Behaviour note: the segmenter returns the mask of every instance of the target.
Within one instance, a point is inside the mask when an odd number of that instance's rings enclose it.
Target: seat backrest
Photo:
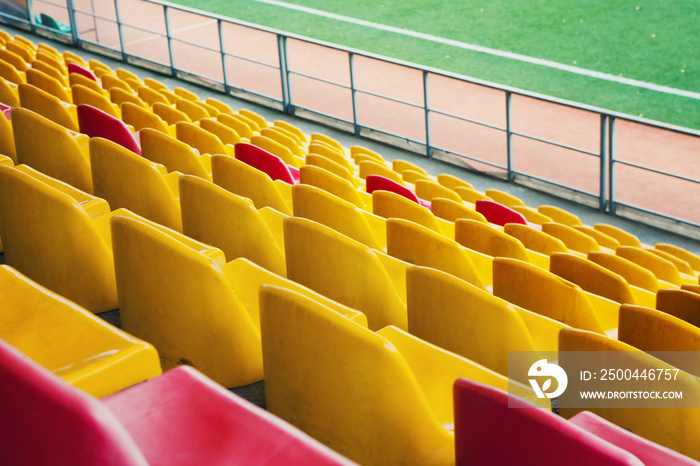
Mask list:
[[[483,192],[494,201],[504,205],[511,208],[518,207],[526,207],[525,203],[520,199],[506,192],[500,190],[494,189],[487,189]]]
[[[322,305],[295,292],[264,285],[261,289],[261,323],[266,383],[266,398],[269,411],[294,424],[337,451],[362,464],[449,464],[454,461],[451,437],[440,425],[405,360],[388,340],[346,319]],[[356,383],[360,378],[374,381],[368,386]],[[310,402],[316,409],[308,409]]]
[[[554,221],[549,217],[540,213],[535,209],[525,206],[516,206],[511,207],[516,211],[522,214],[526,219],[530,223],[538,225],[542,225],[544,223]]]
[[[437,233],[423,226],[405,219],[395,218],[389,218],[386,225],[387,237],[387,250],[388,254],[411,264],[434,268],[453,275],[484,290],[484,281],[480,275],[469,254],[460,244]]]
[[[508,257],[528,262],[530,261],[528,254],[524,246],[518,239],[499,230],[488,224],[474,220],[466,219],[460,219],[455,222],[455,240],[460,244],[466,247],[490,256],[497,257]]]
[[[453,190],[457,187],[465,187],[470,189],[474,189],[472,184],[457,177],[452,175],[446,174],[437,174],[437,180],[439,184]]]
[[[120,117],[111,101],[103,94],[90,89],[83,85],[79,84],[71,85],[71,90],[74,103],[77,105],[83,104],[92,106],[116,118]]]
[[[351,173],[355,170],[354,169],[351,163],[342,152],[342,150],[332,148],[323,143],[313,142],[307,148],[309,154],[315,154],[326,158],[340,165]]]
[[[4,395],[0,402],[5,427],[3,434],[4,439],[0,448],[0,455],[7,464],[72,464],[78,466],[99,464],[144,466],[148,464],[141,452],[119,421],[98,401],[90,395],[71,387],[54,375],[3,341],[0,341],[0,390]],[[29,413],[41,413],[41,423]]]
[[[0,154],[11,158],[14,164],[18,163],[17,160],[17,156],[14,138],[12,124],[3,114],[0,118]]]
[[[292,187],[293,208],[294,216],[306,218],[327,226],[371,248],[383,250],[386,245],[386,234],[382,239],[376,236],[362,211],[354,205],[334,195],[312,185],[300,184]]]
[[[20,106],[20,102],[18,97],[17,84],[11,83],[1,76],[0,77],[0,103],[3,103],[11,107],[16,107]]]
[[[183,230],[182,225],[179,202],[154,163],[138,155],[111,141],[101,138],[92,138],[90,142],[91,166],[95,190],[95,195],[108,201],[112,209],[125,208],[148,219],[179,231]]]
[[[175,102],[175,108],[183,112],[194,122],[198,121],[204,118],[208,118],[211,116],[205,108],[186,98],[184,98]]]
[[[623,466],[643,466],[642,462],[632,454],[595,436],[558,416],[496,388],[460,377],[454,384],[455,421],[455,444],[457,464],[536,464],[544,466],[601,464]],[[540,448],[534,447],[545,438],[552,442],[545,455]],[[509,448],[502,448],[500,442],[507,437]]]
[[[548,216],[554,220],[555,222],[570,226],[582,225],[582,223],[578,216],[558,207],[545,205],[540,205],[537,210],[541,213]]]
[[[211,154],[209,155],[219,154],[226,155],[227,153],[223,144],[219,138],[208,131],[188,122],[177,122],[176,129],[177,139],[195,148],[202,154]]]
[[[213,118],[209,118],[199,121],[201,129],[206,131],[219,138],[222,144],[227,144],[234,145],[239,142],[241,142],[241,138],[235,130]]]
[[[580,287],[532,264],[508,258],[495,258],[493,262],[493,294],[516,305],[559,321],[576,328],[581,328],[601,333],[605,330],[586,295]]]
[[[424,175],[427,175],[427,172],[422,168],[414,164],[404,160],[398,159],[392,160],[392,170],[402,175],[404,171],[409,170],[415,171]]]
[[[608,224],[598,223],[594,225],[594,229],[614,238],[622,245],[628,246],[641,247],[641,243],[638,237],[618,227]]]
[[[77,202],[69,196],[14,168],[0,166],[0,213],[5,262],[36,282],[94,312],[101,312],[117,308],[116,289],[111,250],[89,217]]]
[[[4,78],[4,79],[17,85],[21,84],[26,82],[26,77],[12,65],[5,61],[0,59],[0,77]]]
[[[542,231],[561,240],[566,245],[568,249],[574,250],[586,254],[592,251],[600,251],[600,247],[595,239],[588,235],[579,231],[572,227],[564,224],[552,222],[547,222],[542,225]]]
[[[437,232],[441,232],[440,226],[431,211],[417,203],[410,200],[403,196],[390,191],[377,190],[372,192],[372,210],[375,214],[385,218],[401,218],[412,221],[427,227]]]
[[[597,242],[599,246],[614,250],[620,245],[619,241],[618,241],[613,237],[605,233],[593,228],[586,226],[580,225],[576,225],[572,227],[572,228],[589,236]]]
[[[236,159],[241,161],[267,174],[273,181],[279,179],[293,185],[295,181],[289,168],[285,162],[279,156],[275,155],[260,147],[252,144],[244,143],[239,143],[234,146]]]
[[[80,74],[74,73],[69,73],[69,83],[71,87],[78,84],[82,85],[96,92],[98,92],[104,95],[104,91],[98,82],[92,80]]]
[[[456,186],[454,189],[457,194],[461,197],[463,201],[468,202],[474,204],[479,200],[492,200],[490,197],[472,188],[461,186]]]
[[[700,271],[700,257],[697,255],[683,248],[679,247],[675,245],[663,243],[658,243],[655,245],[655,249],[671,254],[688,263],[694,271]]]
[[[235,194],[252,200],[256,208],[270,207],[283,213],[291,215],[291,210],[277,187],[268,174],[240,160],[227,156],[217,155],[212,157],[212,176],[214,183]]]
[[[281,159],[286,164],[296,166],[297,163],[292,152],[286,147],[278,142],[264,136],[255,135],[250,138],[250,144],[259,147],[265,151],[275,155]]]
[[[588,259],[604,267],[621,276],[631,285],[637,286],[655,293],[659,290],[659,283],[653,273],[641,266],[631,261],[620,256],[602,252],[592,251],[588,253]]]
[[[166,123],[156,114],[138,105],[128,102],[123,102],[120,107],[121,108],[122,120],[128,125],[133,126],[136,131],[142,131],[143,129],[150,128],[161,132],[165,134],[169,134],[168,127]],[[143,154],[143,140],[140,138],[142,152]],[[139,137],[143,136],[141,132]]]
[[[387,272],[377,256],[370,248],[328,227],[304,218],[289,217],[284,220],[284,232],[287,266],[287,277],[334,300],[363,312],[367,317],[369,327],[376,330],[387,325],[395,325],[406,329],[406,312],[404,303],[395,288]]]
[[[356,188],[347,180],[319,166],[305,165],[300,168],[300,183],[305,184],[312,185],[330,193],[360,208],[367,209]]]
[[[662,311],[679,318],[697,327],[700,327],[700,294],[694,293],[690,291],[673,289],[661,289],[657,291],[656,309]]]
[[[351,159],[355,159],[356,156],[361,155],[369,156],[376,161],[384,164],[385,162],[382,156],[378,153],[370,149],[360,146],[351,146],[350,150],[351,152]]]
[[[326,170],[342,178],[356,186],[360,184],[354,177],[351,172],[342,165],[326,157],[312,153],[309,153],[305,158],[305,164],[310,165],[317,166]]]
[[[221,123],[234,130],[240,137],[249,139],[253,136],[253,132],[250,127],[246,124],[234,114],[221,113],[215,118]]]
[[[75,73],[97,82],[97,78],[94,73],[90,70],[76,63],[71,62],[67,64],[67,69],[68,73]]]
[[[124,122],[94,107],[87,105],[78,105],[77,109],[80,131],[92,138],[102,138],[107,139],[141,156],[141,148],[134,136]]]
[[[184,234],[204,243],[220,248],[230,261],[240,257],[245,257],[277,274],[286,276],[286,269],[284,255],[284,245],[277,244],[269,228],[254,206],[249,200],[236,195],[206,180],[195,176],[185,175],[180,178],[180,199]]]
[[[616,249],[615,254],[631,261],[651,271],[658,279],[663,280],[677,286],[682,284],[681,276],[676,266],[671,262],[648,251],[638,248],[627,246],[622,246]]]
[[[480,199],[475,202],[476,211],[483,215],[491,223],[502,226],[508,223],[516,223],[526,225],[527,222],[524,216],[518,212],[504,205],[494,201],[488,200]]]
[[[414,192],[402,185],[382,176],[376,175],[368,175],[366,178],[366,192],[371,193],[378,190],[388,191],[400,195],[405,198],[414,202],[420,204],[418,198]]]
[[[110,99],[113,103],[119,106],[126,102],[130,102],[136,105],[146,107],[146,103],[142,101],[139,97],[134,94],[130,87],[128,90],[121,87],[116,87],[116,86],[109,89],[109,93]]]
[[[462,203],[461,197],[454,191],[430,180],[420,179],[415,182],[415,192],[416,196],[427,201],[431,201],[435,198],[442,198],[451,200],[455,202]]]
[[[574,254],[562,253],[553,253],[550,257],[550,272],[562,278],[578,285],[584,290],[607,298],[620,303],[635,304],[635,299],[626,280],[621,276],[592,261]]]
[[[41,115],[71,131],[78,131],[79,128],[76,120],[70,113],[62,101],[55,96],[31,84],[20,84],[18,87],[19,98],[23,108],[33,111]]]
[[[401,185],[404,183],[400,175],[389,168],[384,163],[378,162],[366,161],[362,161],[358,164],[359,170],[358,174],[360,178],[365,179],[369,176],[376,175],[390,180]]]
[[[65,128],[34,112],[23,108],[15,108],[12,112],[12,124],[18,163],[26,164],[48,175],[66,182],[88,193],[93,193],[93,186],[89,158],[87,150],[83,150],[76,140],[75,135]]]
[[[27,69],[26,76],[27,83],[35,86],[54,96],[62,101],[66,103],[72,103],[72,100],[67,90],[63,87],[62,83],[55,78],[37,69]]]
[[[431,200],[431,211],[435,216],[451,222],[455,222],[459,219],[468,219],[478,221],[486,224],[488,222],[484,216],[475,210],[465,206],[461,200],[457,202],[446,198],[437,197]]]
[[[164,370],[183,364],[192,365],[225,387],[236,387],[259,381],[263,377],[259,330],[237,297],[230,282],[215,261],[200,252],[211,247],[149,222],[120,216],[112,218],[112,232],[122,329],[153,344],[161,356]]]
[[[141,86],[137,89],[137,94],[140,99],[144,102],[151,106],[153,106],[157,102],[167,105],[170,104],[169,100],[162,94],[159,91],[145,85]]]
[[[644,250],[652,253],[674,264],[678,270],[680,274],[685,274],[688,278],[692,277],[696,275],[693,270],[691,266],[688,262],[673,254],[656,248],[646,247],[645,246]]]
[[[277,142],[290,150],[295,156],[303,156],[306,152],[299,145],[297,139],[291,134],[280,128],[273,127],[261,128],[260,135],[261,135]]]
[[[157,102],[153,106],[153,112],[160,117],[169,125],[173,125],[179,122],[192,122],[192,121],[187,114],[177,109],[165,104]]]
[[[198,155],[194,152],[190,146],[163,132],[150,128],[143,128],[140,133],[140,138],[142,150],[142,156],[151,161],[165,166],[169,172],[177,171],[186,174],[194,175],[206,179],[210,179],[210,175],[200,160]],[[127,111],[127,103],[124,107],[125,116]]]

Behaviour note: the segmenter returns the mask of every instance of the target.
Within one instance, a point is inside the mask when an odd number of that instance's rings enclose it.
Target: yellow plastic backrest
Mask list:
[[[572,226],[574,229],[587,235],[594,239],[601,247],[605,247],[610,249],[615,250],[620,244],[615,238],[593,228],[581,225]]]
[[[359,178],[365,179],[369,175],[377,175],[382,176],[398,183],[404,186],[404,182],[400,175],[389,168],[385,165],[378,163],[368,161],[364,161],[359,163]]]
[[[470,189],[474,189],[473,185],[470,183],[452,175],[446,174],[437,174],[437,182],[441,185],[449,189],[454,190],[458,187],[464,187]]]
[[[683,248],[674,245],[662,243],[657,243],[655,246],[656,249],[674,255],[682,260],[686,261],[695,271],[700,271],[700,257],[697,255]]]
[[[102,138],[91,138],[90,143],[91,166],[96,196],[106,199],[112,208],[126,208],[139,215],[178,231],[182,231],[182,224],[179,203],[160,172],[153,162],[132,152],[113,142]]]
[[[35,86],[54,96],[64,102],[68,103],[72,103],[72,99],[70,95],[63,86],[63,84],[51,76],[37,69],[29,69],[26,73],[26,77],[27,83]]]
[[[275,126],[286,130],[296,135],[298,140],[303,143],[307,142],[306,136],[301,129],[285,121],[280,120],[276,120],[273,124]]]
[[[123,68],[118,68],[115,70],[118,77],[123,80],[126,81],[126,79],[132,79],[137,81],[141,81],[140,80],[139,76],[134,73]]]
[[[392,256],[412,264],[434,268],[451,274],[480,288],[484,288],[483,281],[469,255],[458,243],[443,236],[423,226],[407,220],[396,218],[389,218],[387,222],[387,252]]]
[[[34,53],[30,50],[21,44],[16,41],[10,41],[5,44],[6,51],[13,53],[16,56],[23,62],[26,64],[34,60]]]
[[[191,120],[195,122],[200,120],[204,118],[208,118],[211,116],[207,110],[201,106],[190,100],[184,98],[175,102],[175,108],[186,114]]]
[[[32,68],[42,71],[57,80],[61,85],[65,87],[67,83],[66,81],[65,74],[49,64],[43,61],[39,60],[35,60],[32,64]]]
[[[135,131],[140,131],[146,128],[150,128],[156,130],[165,134],[169,134],[168,126],[159,116],[139,105],[134,104],[130,102],[123,102],[121,106],[122,119],[126,124],[134,127]]]
[[[522,207],[526,206],[524,202],[520,199],[506,192],[495,189],[486,189],[484,193],[489,197],[495,201],[502,204],[512,208],[516,206]]]
[[[0,165],[9,166],[7,167],[12,167],[15,165],[13,159],[8,156],[2,155],[0,155]]]
[[[300,182],[303,184],[309,184],[324,190],[362,209],[368,208],[357,190],[348,180],[337,175],[321,167],[310,165],[305,165],[300,168]]]
[[[64,127],[36,113],[24,108],[14,108],[12,112],[12,124],[17,154],[17,162],[26,164],[50,176],[66,182],[83,191],[93,194],[93,186],[89,158],[75,139],[74,134]]]
[[[351,158],[355,158],[358,155],[366,155],[371,157],[380,163],[385,164],[385,162],[383,158],[380,154],[376,152],[361,146],[351,146],[350,151],[351,149]]]
[[[568,252],[568,249],[562,241],[552,236],[525,225],[515,224],[510,223],[504,226],[504,232],[518,239],[526,248],[546,255],[550,255],[555,252]]]
[[[311,143],[318,142],[319,141],[337,149],[341,154],[345,155],[344,149],[340,143],[336,140],[324,134],[320,133],[311,133]]]
[[[694,276],[695,274],[690,264],[686,261],[668,252],[664,251],[658,249],[645,247],[643,249],[656,255],[674,264],[680,273],[685,274],[690,276]]]
[[[463,199],[461,200],[474,204],[478,200],[492,200],[490,197],[476,190],[461,186],[457,186],[459,187],[454,188],[455,192]]]
[[[386,246],[386,232],[382,238],[376,235],[362,211],[354,205],[334,195],[312,185],[300,184],[292,187],[293,208],[294,216],[306,218],[327,226],[371,248],[383,250]]]
[[[104,91],[102,87],[95,81],[87,77],[77,73],[69,73],[69,83],[71,87],[78,84],[86,87],[104,96]]]
[[[461,204],[463,199],[454,191],[430,180],[420,179],[415,182],[415,194],[420,198],[431,202],[435,198],[441,198],[448,199]]]
[[[635,304],[635,299],[626,280],[621,276],[592,261],[574,254],[562,253],[553,253],[550,257],[550,272],[579,286],[584,290],[607,298],[620,303]]]
[[[426,208],[400,195],[387,191],[377,190],[372,193],[372,197],[373,213],[385,218],[402,218],[422,225],[440,233],[441,229],[433,214]]]
[[[500,231],[489,224],[474,220],[466,219],[460,219],[455,222],[455,238],[456,242],[466,247],[490,256],[497,257],[508,257],[521,260],[526,262],[530,261],[527,251],[521,242],[512,236]]]
[[[0,49],[0,60],[2,60],[9,64],[19,71],[25,72],[29,67],[27,63],[23,58],[13,51],[8,49]]]
[[[509,303],[492,295],[486,291],[452,275],[432,268],[414,266],[407,269],[407,294],[408,328],[411,333],[429,342],[486,366],[504,375],[508,375],[508,351],[537,351],[535,344],[523,320]],[[473,338],[464,338],[467,334],[476,336]]]
[[[250,138],[251,144],[255,145],[281,158],[285,163],[294,166],[300,165],[296,161],[292,152],[288,148],[277,142],[269,138],[263,136],[255,135]]]
[[[700,295],[691,291],[670,289],[662,289],[657,292],[656,310],[657,309],[679,318],[697,327],[700,327]]]
[[[269,228],[251,202],[199,177],[185,175],[180,178],[180,199],[184,234],[204,243],[213,245],[221,249],[229,261],[240,257],[244,257],[279,275],[286,276],[283,244],[277,245]]]
[[[173,125],[179,122],[192,122],[188,115],[181,111],[177,109],[167,105],[158,102],[153,105],[153,112],[160,117],[169,125]]]
[[[209,105],[217,109],[219,113],[229,114],[233,114],[233,110],[226,104],[216,99],[212,98],[207,98],[204,102]]]
[[[579,217],[563,209],[554,206],[540,205],[537,210],[541,213],[548,216],[554,220],[555,222],[570,226],[583,225]]]
[[[217,115],[216,119],[221,123],[232,129],[242,138],[250,139],[253,135],[253,132],[249,126],[244,123],[241,119],[236,118],[236,115],[222,113]]]
[[[41,115],[71,131],[78,131],[79,129],[76,117],[69,112],[63,101],[51,94],[31,84],[21,84],[18,88],[19,97],[22,107],[35,112]]]
[[[305,164],[316,166],[324,169],[346,180],[356,186],[360,184],[354,177],[350,171],[349,171],[343,166],[326,157],[311,153],[309,153],[305,159]]]
[[[120,105],[126,102],[130,102],[136,105],[143,106],[145,109],[146,105],[140,98],[133,94],[131,90],[128,91],[118,87],[114,87],[109,90],[110,99],[114,104]]]
[[[292,423],[337,451],[362,464],[454,464],[453,438],[439,423],[410,368],[399,352],[384,338],[346,319],[322,305],[298,293],[273,286],[263,286],[260,293],[262,341],[263,345],[267,406],[271,412]],[[368,388],[362,380],[374,380]],[[309,402],[316,407],[308,410]]]
[[[639,265],[622,257],[607,253],[591,251],[587,256],[589,260],[604,267],[621,276],[630,284],[655,293],[659,290],[659,283],[653,273]]]
[[[427,175],[427,172],[422,168],[414,164],[404,160],[398,159],[392,160],[392,170],[402,175],[405,170],[410,170],[415,171],[424,175]]]
[[[538,212],[534,209],[524,206],[513,206],[512,209],[520,213],[525,217],[526,221],[534,224],[541,225],[547,222],[552,222],[553,220],[549,217]]]
[[[227,155],[226,150],[220,139],[213,134],[191,123],[183,122],[178,122],[176,126],[177,139],[195,148],[202,154],[218,154]]]
[[[14,166],[17,162],[17,156],[12,126],[11,122],[3,115],[0,119],[0,154],[9,157],[12,161]]]
[[[593,238],[586,234],[578,231],[572,227],[561,223],[547,222],[542,225],[542,232],[546,233],[559,239],[570,249],[586,254],[592,251],[599,251],[600,249],[599,245]]]
[[[641,409],[612,407],[610,408],[592,408],[591,411],[623,428],[654,442],[696,459],[700,459],[700,445],[693,434],[700,426],[700,417],[697,409],[671,409],[655,408]],[[602,335],[575,329],[565,329],[560,332],[560,352],[560,364],[566,367],[568,352],[583,351],[618,351],[621,355],[615,360],[627,367],[652,368],[656,370],[670,370],[672,374],[676,373],[675,368],[641,351],[636,351],[634,347]],[[683,391],[683,401],[693,403],[698,397],[698,379],[683,372],[678,372],[673,390]],[[579,412],[581,408],[560,408],[560,414],[568,418]],[[628,362],[619,362],[623,358],[629,358]]]
[[[192,101],[198,101],[199,97],[195,93],[181,87],[177,87],[173,89],[173,92],[184,99]]]
[[[87,310],[32,281],[8,265],[0,265],[0,291],[3,297],[3,318],[0,322],[0,334],[4,340],[69,383],[97,397],[102,397],[157,375],[161,372],[157,354],[151,345],[129,335],[93,315]]]
[[[204,119],[200,121],[201,129],[205,130],[219,138],[222,144],[229,144],[234,145],[239,142],[241,142],[241,138],[236,131],[222,123],[214,119]]]
[[[375,330],[388,325],[396,325],[406,329],[406,312],[404,303],[393,285],[389,276],[375,253],[368,247],[328,227],[304,218],[289,217],[284,220],[284,233],[287,264],[287,277],[334,300],[363,312],[367,317],[369,328]]]
[[[616,249],[615,254],[631,261],[651,271],[657,278],[678,286],[682,284],[681,276],[675,265],[671,262],[648,251],[642,249],[629,246],[622,246]]]
[[[586,295],[580,287],[536,266],[510,258],[495,258],[493,262],[493,294],[516,305],[559,321],[571,326],[601,333],[605,331],[602,325]]]
[[[211,177],[200,160],[199,156],[194,152],[190,146],[174,138],[163,132],[148,128],[141,129],[140,137],[142,156],[153,162],[161,164],[165,166],[170,173],[176,171],[185,174],[198,176],[209,180]],[[127,104],[125,104],[124,111],[127,111]]]
[[[299,147],[298,143],[295,138],[287,134],[282,130],[278,128],[271,127],[261,129],[260,134],[265,137],[269,138],[288,148],[294,155],[301,156],[305,153],[303,149]]]
[[[665,312],[644,307],[624,304],[620,307],[619,318],[619,329],[618,336],[619,340],[646,352],[654,351],[662,353],[657,356],[674,366],[682,370],[696,375],[700,374],[700,362],[695,358],[688,357],[686,351],[700,351],[700,328]],[[681,354],[675,354],[671,352],[684,352]]]
[[[151,78],[144,78],[143,83],[147,86],[155,90],[161,91],[162,90],[169,90],[169,89],[166,85],[159,81],[155,79]]]
[[[140,86],[137,90],[137,94],[140,99],[144,102],[151,106],[158,102],[166,105],[170,104],[169,100],[158,91],[147,86]]]
[[[96,92],[89,88],[80,84],[76,84],[71,87],[72,96],[75,105],[83,104],[92,106],[101,110],[117,118],[120,118],[120,114],[110,100],[103,93]]]
[[[0,60],[0,76],[8,81],[18,85],[26,82],[26,78],[24,73],[19,72],[15,67],[8,63],[3,60]]]
[[[431,200],[431,211],[435,216],[451,222],[455,222],[459,219],[468,219],[478,221],[484,223],[488,223],[485,217],[480,213],[473,209],[466,207],[461,200],[458,202],[448,199],[438,197]]]
[[[3,240],[5,262],[37,282],[94,312],[101,312],[117,308],[116,291],[111,251],[86,213],[74,199],[21,171],[10,167],[0,166],[0,228]]]
[[[248,126],[250,127],[252,131],[257,132],[259,132],[262,128],[255,120],[248,117],[244,115],[239,112],[239,113],[232,114],[233,117],[243,122]]]
[[[241,386],[263,379],[259,331],[246,310],[236,296],[230,282],[215,262],[187,244],[194,244],[201,248],[209,247],[171,231],[165,231],[149,223],[131,218],[117,216],[112,219],[112,236],[114,248],[116,273],[119,289],[121,322],[124,330],[153,344],[159,350],[164,370],[183,364],[191,365],[225,387]]]
[[[267,206],[286,214],[291,215],[291,210],[276,185],[267,174],[245,163],[228,156],[218,155],[212,157],[212,176],[214,183],[235,194],[251,199],[258,210]]]
[[[409,183],[415,184],[420,180],[430,180],[429,176],[417,171],[411,170],[404,170],[401,175],[404,182]]]
[[[119,88],[127,92],[131,92],[131,87],[124,81],[116,76],[109,74],[103,74],[100,78],[103,88],[111,92],[112,88]]]
[[[17,85],[6,80],[0,76],[0,103],[3,103],[11,107],[15,107],[20,106]]]
[[[313,142],[308,145],[308,154],[314,154],[325,157],[342,166],[351,173],[353,173],[354,169],[350,161],[340,152],[338,150],[323,143]]]

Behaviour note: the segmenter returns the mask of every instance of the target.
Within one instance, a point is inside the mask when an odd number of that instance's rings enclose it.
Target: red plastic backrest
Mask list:
[[[147,465],[145,458],[121,425],[98,400],[71,386],[0,339],[0,436],[0,456],[3,464],[41,464],[87,466],[92,465]]]
[[[421,204],[418,198],[414,192],[402,185],[388,178],[378,175],[368,175],[366,178],[366,192],[371,194],[373,192],[377,190],[382,190],[389,191],[402,196],[416,203]]]
[[[82,104],[77,106],[78,121],[80,132],[86,134],[90,137],[100,137],[110,140],[141,156],[141,149],[135,137],[124,122],[92,106]]]
[[[273,181],[279,179],[290,184],[297,184],[299,178],[297,169],[297,173],[296,180],[289,166],[279,157],[254,145],[247,143],[237,143],[235,146],[235,158],[251,166],[268,174]]]
[[[644,465],[641,461],[633,455],[581,429],[562,418],[500,389],[465,379],[458,379],[454,386],[456,464],[536,464],[540,466],[579,466],[595,464],[604,465]]]
[[[90,70],[83,67],[77,64],[70,62],[72,63],[68,63],[68,73],[76,73],[86,77],[98,83],[98,80],[94,73]]]
[[[491,223],[502,226],[508,223],[515,223],[527,225],[529,224],[522,214],[502,204],[488,200],[477,200],[475,204],[475,210],[483,215]]]

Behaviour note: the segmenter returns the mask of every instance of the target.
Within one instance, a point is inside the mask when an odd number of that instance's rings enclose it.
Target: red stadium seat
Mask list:
[[[402,196],[429,209],[432,207],[430,202],[419,199],[414,192],[398,183],[385,177],[378,175],[367,175],[366,180],[366,192],[371,194],[373,191],[380,190],[389,191]]]
[[[640,465],[645,464],[632,454],[584,430],[562,418],[532,404],[496,388],[462,378],[456,381],[454,387],[454,409],[456,460],[457,464],[501,465],[512,464],[536,464],[540,466],[558,466],[564,464],[568,466],[599,465]]]
[[[541,229],[540,225],[530,224],[521,213],[502,204],[488,200],[477,200],[475,203],[475,210],[480,213],[491,223],[502,226],[508,223],[514,223],[532,226],[534,228],[542,230]]]
[[[151,465],[184,465],[199,464],[211,466],[236,464],[245,465],[270,465],[274,464],[297,465],[345,465],[354,464],[282,420],[231,393],[191,367],[179,366],[152,380],[105,398],[105,404],[127,429]]]
[[[80,132],[86,134],[90,137],[99,137],[107,139],[114,142],[135,153],[141,156],[141,150],[137,135],[132,133],[124,122],[94,107],[87,105],[77,105],[78,120]]]
[[[70,61],[67,66],[69,75],[71,73],[76,73],[86,77],[98,83],[98,79],[92,71]]]
[[[293,185],[299,183],[299,170],[284,163],[284,161],[279,157],[254,145],[247,143],[237,143],[235,146],[235,158],[268,174],[273,181],[279,179],[285,182]]]
[[[0,103],[0,112],[8,119],[6,120],[11,120],[11,115],[12,107],[2,103]]]
[[[582,411],[571,418],[570,422],[587,431],[633,454],[643,461],[646,466],[663,466],[667,465],[682,466],[698,465],[696,461],[681,454],[636,435],[588,411]]]

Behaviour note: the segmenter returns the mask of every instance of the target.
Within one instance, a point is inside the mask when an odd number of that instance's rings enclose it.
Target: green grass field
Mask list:
[[[653,1],[593,0],[494,0],[490,2],[470,0],[458,2],[447,0],[355,0],[292,0],[287,2],[354,18],[425,33],[444,38],[548,60],[682,90],[700,92],[700,2],[696,0]],[[177,3],[286,31],[510,86],[655,120],[700,129],[700,100],[635,87],[445,45],[249,0],[174,0]]]

